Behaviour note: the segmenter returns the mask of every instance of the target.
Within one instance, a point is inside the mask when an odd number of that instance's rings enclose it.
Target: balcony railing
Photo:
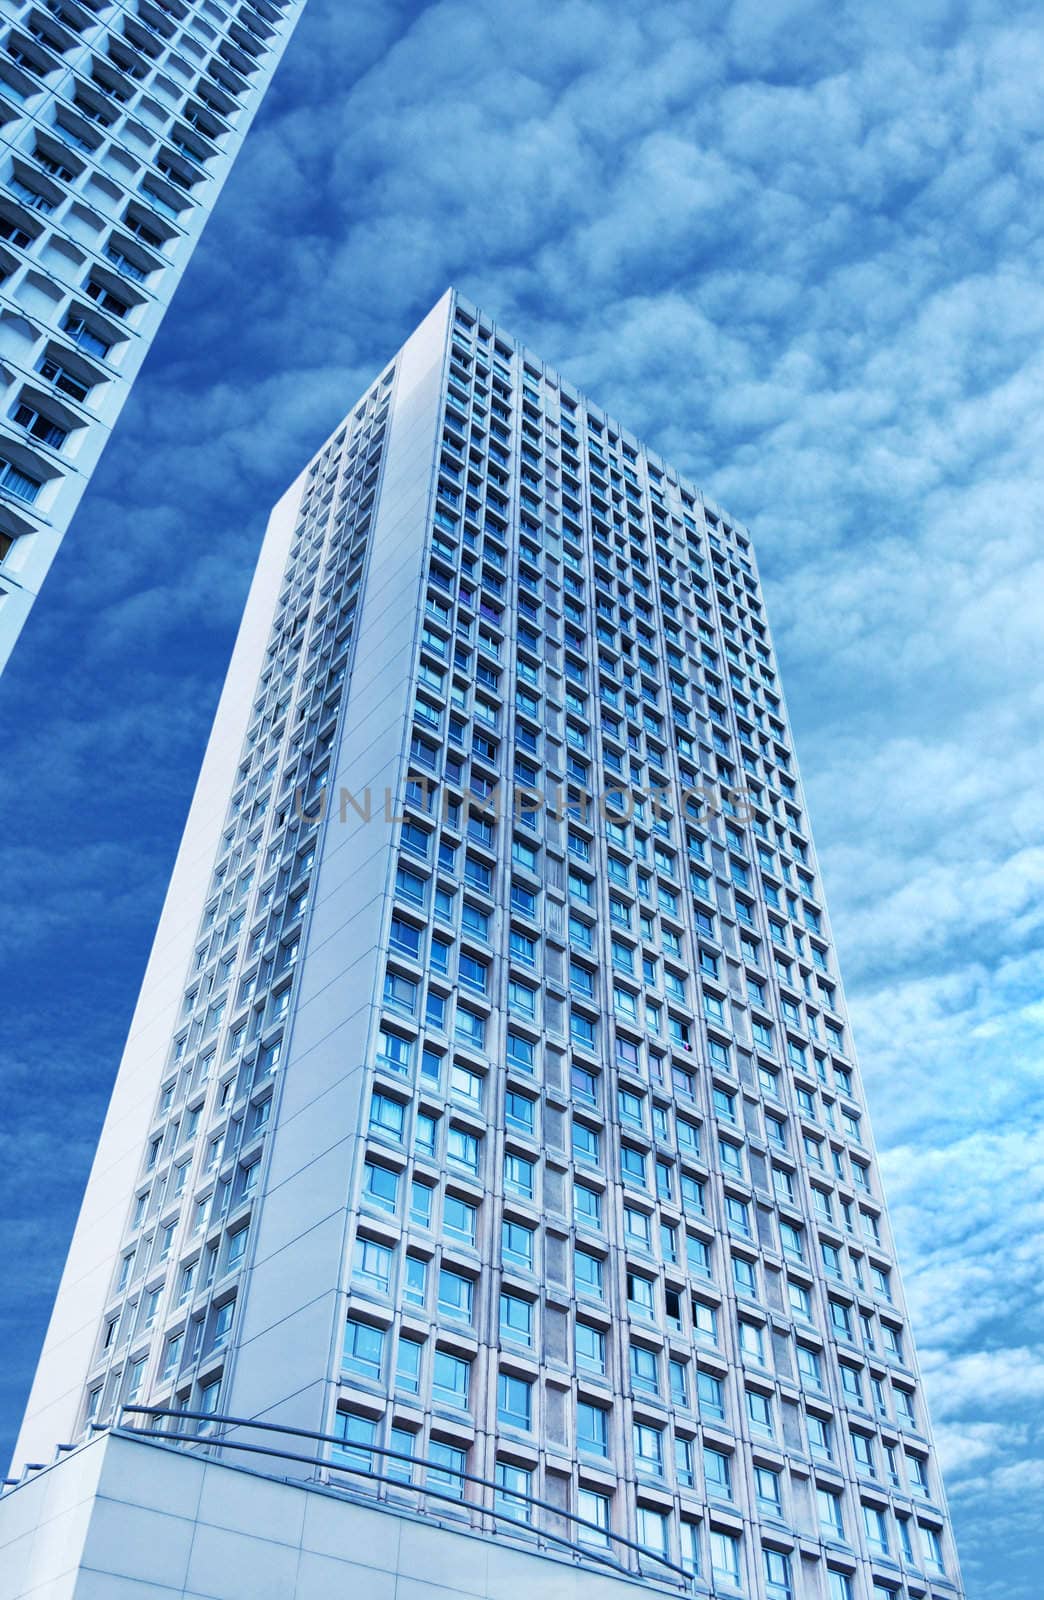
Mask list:
[[[304,1480],[355,1491],[358,1496],[395,1510],[432,1517],[441,1513],[441,1522],[484,1535],[509,1534],[539,1550],[571,1560],[574,1564],[597,1567],[687,1594],[693,1593],[692,1575],[668,1557],[552,1503],[435,1460],[311,1430],[227,1415],[126,1403],[115,1424],[90,1423],[90,1433],[111,1432],[127,1437],[151,1439],[218,1460],[227,1451],[312,1469]],[[457,1515],[446,1518],[447,1507]]]

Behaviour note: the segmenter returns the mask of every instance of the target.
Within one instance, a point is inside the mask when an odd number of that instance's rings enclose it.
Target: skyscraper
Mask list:
[[[0,373],[5,389],[0,420],[0,670],[12,649],[302,9],[305,0],[45,0],[0,0]]]
[[[18,1455],[37,1460],[148,1403],[158,1429],[234,1460],[246,1418],[311,1438],[320,1476],[419,1515],[547,1536],[593,1573],[606,1556],[635,1575],[773,1600],[959,1596],[960,1581],[752,545],[733,518],[475,307],[451,291],[433,310],[273,511],[33,1390]]]

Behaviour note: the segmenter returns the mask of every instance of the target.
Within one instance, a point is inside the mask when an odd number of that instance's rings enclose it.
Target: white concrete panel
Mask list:
[[[308,1495],[302,1543],[304,1549],[344,1562],[354,1562],[397,1572],[402,1522],[386,1513],[351,1503],[350,1517],[344,1517],[345,1501],[330,1494],[314,1493]]]
[[[298,1548],[275,1543],[263,1536],[260,1526],[251,1536],[201,1524],[197,1528],[190,1561],[187,1587],[195,1593],[218,1600],[284,1600],[293,1595],[299,1556]]]
[[[420,1579],[427,1583],[445,1585],[447,1589],[463,1594],[486,1595],[489,1564],[489,1547],[483,1541],[475,1540],[416,1521],[403,1521],[399,1542],[398,1569],[402,1577]]]
[[[99,1440],[96,1453],[100,1463],[104,1462],[104,1494],[107,1499],[132,1506],[160,1511],[169,1516],[192,1520],[196,1516],[204,1479],[205,1466],[203,1462],[180,1452],[153,1450],[148,1459],[148,1472],[141,1472],[139,1446],[118,1440]],[[74,1458],[80,1460],[93,1453],[94,1446]]]
[[[183,1585],[196,1525],[191,1519],[167,1515],[153,1508],[104,1498],[104,1487],[95,1504],[83,1550],[82,1564],[90,1569],[144,1581]]]
[[[66,1263],[13,1461],[49,1459],[55,1444],[74,1438],[85,1378],[141,1164],[142,1151],[180,1004],[187,970],[238,763],[239,753],[293,530],[300,487],[295,484],[272,513],[200,773],[75,1232]]]
[[[340,1560],[302,1550],[293,1600],[331,1600],[334,1595],[343,1595],[348,1600],[397,1600],[397,1581],[395,1573]]]
[[[302,1425],[320,1429],[326,1420],[321,1389],[298,1390],[297,1376],[329,1373],[342,1309],[343,1239],[332,1226],[312,1231],[348,1203],[352,1172],[329,1161],[314,1166],[309,1183],[283,1187],[290,1173],[303,1171],[310,1150],[318,1154],[357,1129],[363,1106],[363,1081],[343,1074],[364,1061],[379,970],[377,932],[389,871],[392,830],[382,819],[346,830],[336,815],[339,788],[359,789],[359,770],[396,781],[410,694],[411,650],[424,545],[425,517],[449,304],[445,299],[408,342],[399,357],[382,486],[373,532],[375,563],[390,548],[396,549],[387,584],[364,595],[353,676],[331,787],[333,806],[321,833],[314,896],[291,1035],[283,1068],[286,1082],[275,1128],[255,1263],[248,1288],[243,1330],[224,1403],[236,1414],[259,1414],[279,1405],[282,1415],[292,1394]],[[266,1213],[280,1205],[292,1208],[292,1221],[275,1224],[277,1236],[288,1241],[277,1254],[269,1246]],[[300,1312],[287,1320],[287,1286]],[[400,663],[398,682],[389,672],[388,660]],[[399,647],[389,657],[389,631]],[[427,442],[417,448],[418,428]]]
[[[110,1573],[81,1570],[77,1577],[71,1600],[171,1600],[184,1594],[182,1588],[123,1577]]]
[[[80,1563],[97,1501],[88,1498],[39,1524],[33,1536],[32,1552],[22,1580],[30,1590],[46,1582],[53,1582],[76,1570]]]
[[[35,1527],[7,1541],[0,1552],[0,1600],[14,1600],[27,1592],[31,1580],[32,1560],[38,1531]]]
[[[231,1472],[223,1466],[208,1466],[205,1470],[200,1516],[208,1525],[250,1535],[263,1528],[265,1539],[297,1548],[301,1542],[307,1499],[294,1487],[258,1478],[245,1472]]]
[[[0,1501],[0,1548],[15,1549],[22,1540],[33,1545],[29,1564],[0,1563],[0,1595],[9,1600],[167,1600],[176,1595],[188,1600],[321,1600],[342,1595],[351,1600],[442,1600],[533,1600],[616,1600],[663,1591],[659,1586],[633,1583],[516,1547],[489,1536],[453,1530],[412,1513],[362,1503],[314,1485],[276,1481],[285,1468],[275,1461],[261,1469],[195,1458],[171,1447],[125,1436],[103,1436],[90,1448],[102,1458],[97,1493],[80,1507],[89,1527],[85,1549],[64,1576],[47,1571],[48,1528],[25,1532],[12,1544],[10,1531],[36,1519],[13,1509],[18,1499],[31,1499],[32,1482]],[[159,1508],[164,1500],[183,1507],[197,1502],[195,1518],[175,1517]],[[80,1482],[80,1457],[72,1457],[53,1470]],[[132,1480],[137,1504],[119,1498]],[[35,1562],[35,1576],[23,1576]]]

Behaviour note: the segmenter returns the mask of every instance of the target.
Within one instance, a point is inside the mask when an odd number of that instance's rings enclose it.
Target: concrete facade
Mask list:
[[[292,32],[305,0],[74,0],[41,8],[31,0],[0,0],[0,559],[0,671],[12,649]]]
[[[318,1484],[293,1484],[119,1435],[105,1435],[0,1500],[0,1600],[242,1600],[325,1600],[342,1593],[360,1600],[529,1600],[631,1600],[650,1593],[649,1587],[487,1534],[459,1530],[413,1513],[405,1505],[381,1506]],[[656,1584],[653,1593],[679,1593],[678,1587]]]
[[[273,512],[27,1414],[17,1461],[35,1460],[146,1403],[238,1440],[237,1417],[333,1436],[336,1458],[431,1474],[462,1498],[469,1473],[484,1504],[547,1529],[569,1522],[592,1555],[612,1545],[626,1564],[686,1569],[698,1587],[765,1600],[957,1600],[961,1586],[792,742],[749,535],[693,485],[478,309],[449,291],[314,458]]]

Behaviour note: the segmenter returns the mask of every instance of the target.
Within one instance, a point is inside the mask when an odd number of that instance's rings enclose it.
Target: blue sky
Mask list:
[[[1044,1344],[1040,1334],[1044,987],[1040,641],[1044,508],[1044,27],[1019,0],[887,5],[790,0],[399,4],[313,0],[0,688],[6,750],[0,797],[7,924],[0,1176],[5,1282],[0,1432],[12,1434],[25,1396],[269,505],[449,282],[458,285],[728,505],[755,535],[889,1189],[969,1587],[974,1600],[1038,1600],[1044,1456]]]

